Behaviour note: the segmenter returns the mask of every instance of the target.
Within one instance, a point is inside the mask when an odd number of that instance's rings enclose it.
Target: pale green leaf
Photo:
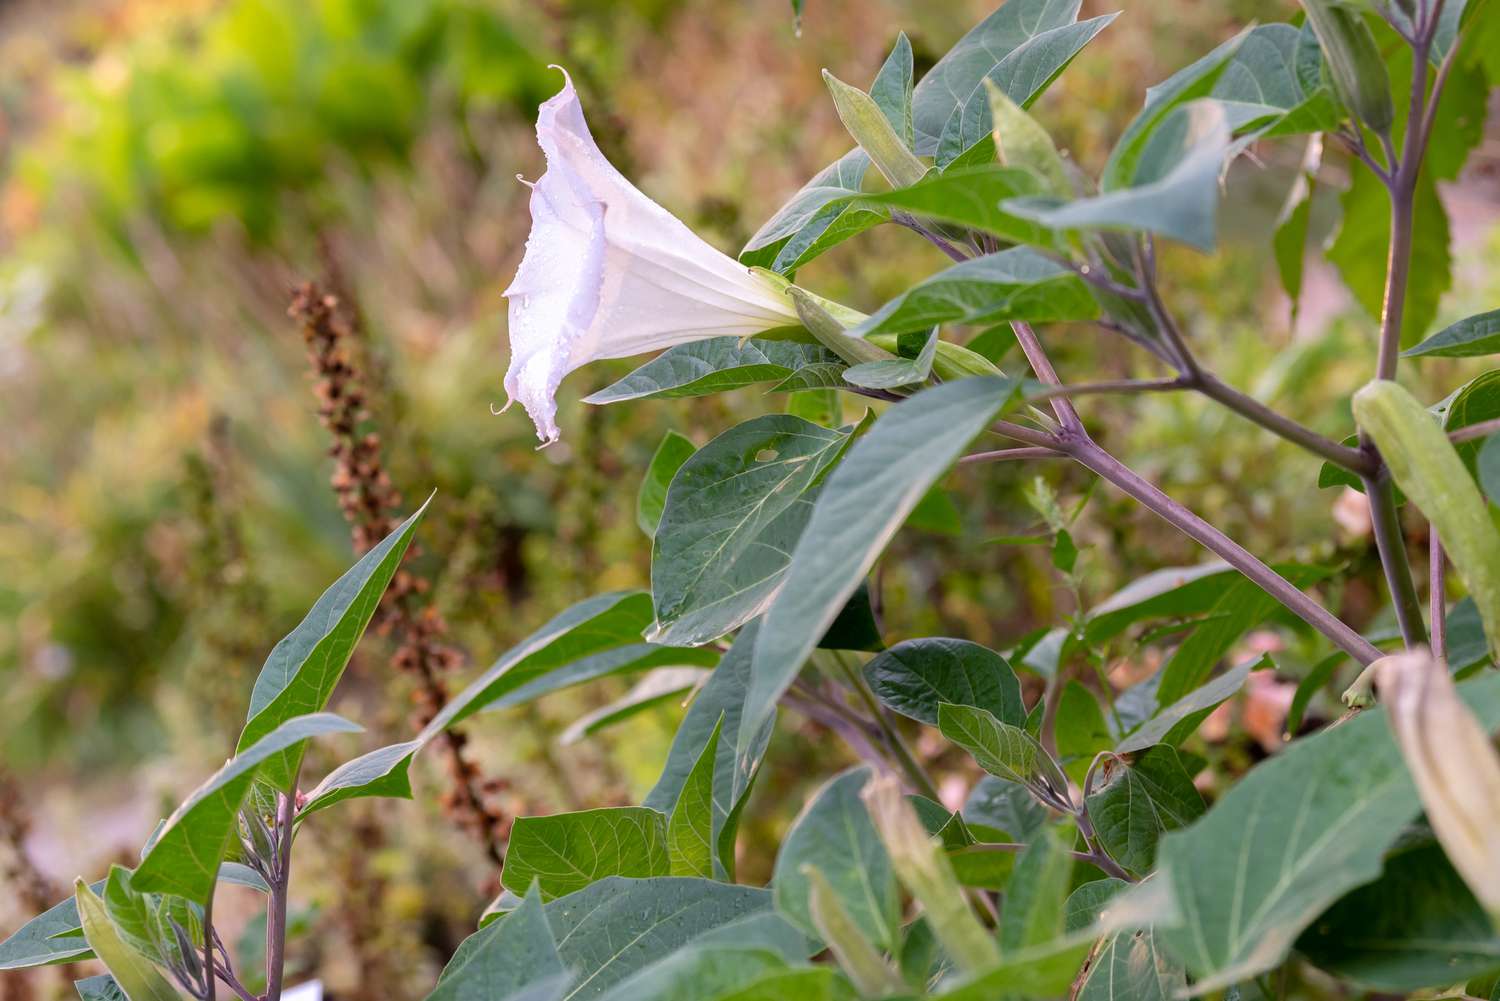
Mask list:
[[[545,900],[565,896],[609,876],[640,878],[668,875],[671,869],[667,845],[667,819],[661,812],[642,807],[618,807],[516,819],[512,829],[501,884],[515,893],[525,892],[535,881]]]
[[[984,770],[995,776],[1025,785],[1053,803],[1064,804],[1068,802],[1068,782],[1056,762],[1034,737],[1024,729],[1002,722],[987,710],[944,702],[939,705],[938,725],[944,736],[970,753]]]
[[[150,961],[125,942],[110,919],[102,899],[93,892],[83,880],[79,878],[75,887],[77,907],[85,937],[89,946],[114,978],[122,993],[131,1001],[181,1001],[181,997]]]
[[[697,876],[709,879],[714,878],[713,783],[717,759],[717,752],[724,717],[722,712],[700,755],[689,773],[671,813],[667,827],[667,843],[670,862],[670,874],[676,876]]]
[[[661,518],[669,485],[678,470],[696,450],[690,439],[670,429],[663,438],[652,458],[638,492],[636,510],[637,523],[648,537],[654,539],[658,523]]]

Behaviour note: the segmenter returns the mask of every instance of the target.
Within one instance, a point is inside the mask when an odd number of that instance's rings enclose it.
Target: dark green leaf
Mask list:
[[[829,967],[808,967],[770,973],[741,989],[717,996],[713,1001],[786,1001],[791,998],[800,1001],[858,1001],[858,994],[840,972]]]
[[[885,193],[860,197],[854,204],[904,212],[993,234],[1011,242],[1050,245],[1054,242],[1045,227],[1000,210],[1000,203],[1010,198],[1042,195],[1047,192],[1041,181],[1029,172],[1019,168],[990,164],[976,167],[950,169],[943,173],[930,175],[917,184]]]
[[[1289,24],[1268,24],[1255,26],[1243,38],[1210,90],[1210,96],[1224,104],[1233,130],[1238,133],[1248,129],[1264,130],[1266,135],[1275,136],[1333,130],[1340,122],[1340,108],[1335,96],[1316,74],[1304,78],[1298,67],[1299,49],[1316,38],[1304,39],[1303,33]]]
[[[1385,848],[1420,810],[1418,797],[1382,709],[1376,709],[1337,727],[1295,742],[1241,779],[1196,824],[1163,837],[1158,850],[1158,876],[1172,892],[1171,916],[1156,925],[1159,942],[1195,976],[1195,988],[1205,992],[1232,984],[1277,966],[1298,935],[1341,895],[1378,877]],[[1459,692],[1487,730],[1500,723],[1500,677],[1460,684]]]
[[[648,537],[654,539],[662,514],[669,485],[676,473],[696,449],[690,439],[670,429],[663,438],[652,458],[638,492],[636,512],[637,523]]]
[[[671,483],[652,555],[652,589],[657,621],[652,641],[700,644],[726,634],[762,612],[773,600],[797,541],[812,514],[813,501],[804,496],[840,454],[853,429],[831,430],[793,416],[767,415],[747,421],[718,435],[685,462]]]
[[[1088,814],[1103,847],[1120,866],[1139,878],[1151,873],[1158,843],[1164,833],[1184,827],[1204,813],[1204,802],[1171,745],[1159,744],[1146,748],[1128,762],[1112,756],[1098,773],[1098,781],[1086,799]]]
[[[1075,679],[1064,686],[1058,703],[1054,732],[1058,754],[1064,759],[1075,758],[1085,762],[1092,759],[1095,754],[1111,747],[1113,738],[1097,698]]]
[[[1044,828],[1017,859],[1014,871],[1006,888],[998,935],[1002,951],[1007,954],[1043,946],[1060,938],[1064,933],[1064,906],[1069,894],[1074,861],[1069,847],[1053,828]]]
[[[573,813],[518,818],[513,826],[501,884],[515,893],[523,893],[536,881],[544,899],[562,897],[610,876],[641,878],[669,875],[671,868],[667,844],[667,818],[658,811],[642,807],[599,808]]]
[[[844,381],[852,385],[873,389],[891,389],[919,384],[927,381],[931,373],[938,342],[937,331],[935,327],[927,336],[924,345],[915,358],[900,357],[858,364],[846,369],[842,374]]]
[[[1178,647],[1160,673],[1156,696],[1157,704],[1164,707],[1178,701],[1203,684],[1219,661],[1227,654],[1243,634],[1263,621],[1280,607],[1277,601],[1248,579],[1242,577],[1233,581],[1209,611],[1207,617]]]
[[[1151,134],[1140,154],[1130,183],[1088,198],[1066,202],[1053,198],[1012,199],[1002,204],[1007,211],[1058,230],[1123,230],[1155,233],[1210,252],[1217,243],[1216,225],[1220,174],[1231,142],[1230,124],[1222,103],[1206,100],[1185,105],[1171,113]]]
[[[1433,356],[1446,357],[1470,357],[1500,353],[1500,309],[1468,317],[1433,334],[1425,340],[1403,353],[1403,357]]]
[[[333,733],[359,732],[362,728],[332,713],[314,713],[289,719],[228,761],[171,814],[130,880],[136,891],[175,894],[200,904],[206,901],[215,884],[218,869],[234,839],[239,810],[251,786],[269,762],[283,760],[283,751],[300,755],[300,744],[310,737]]]
[[[814,866],[827,881],[862,934],[882,949],[893,950],[899,937],[900,899],[889,857],[859,794],[872,774],[867,765],[845,771],[828,782],[811,799],[786,834],[776,859],[772,882],[776,907],[788,920],[810,936],[818,935],[809,906],[810,884],[804,866]]]
[[[236,748],[242,753],[292,718],[322,711],[406,551],[416,527],[430,503],[430,499],[355,564],[319,598],[302,622],[273,648],[254,685],[247,722]],[[266,764],[263,777],[269,784],[284,789],[290,782],[300,760],[300,744],[292,744],[287,753]]]
[[[493,922],[463,941],[443,970],[435,988],[425,1001],[555,1001],[563,996],[573,979],[563,964],[545,914],[539,890],[534,887],[526,893],[520,906],[501,921]]]
[[[130,1001],[112,976],[106,974],[87,978],[73,983],[81,1001]]]
[[[1089,644],[1099,646],[1123,632],[1133,624],[1153,619],[1168,618],[1180,619],[1204,614],[1212,610],[1221,597],[1239,578],[1238,573],[1219,560],[1190,567],[1171,567],[1148,573],[1090,608],[1084,628],[1084,637]]]
[[[820,649],[878,652],[884,648],[879,626],[875,618],[868,581],[862,581],[848,600],[833,623],[817,644]]]
[[[1107,903],[1131,884],[1121,878],[1106,878],[1085,883],[1077,887],[1068,897],[1064,907],[1066,933],[1086,931],[1098,922]]]
[[[1026,786],[1054,803],[1067,803],[1068,782],[1058,765],[1036,739],[1024,729],[1001,722],[986,710],[940,702],[938,726],[944,736],[970,753],[984,770],[991,774]]]
[[[925,390],[890,408],[852,448],[826,481],[808,526],[800,538],[782,589],[765,617],[764,628],[755,649],[737,750],[745,772],[753,762],[752,745],[776,703],[871,567],[880,552],[923,495],[969,443],[1015,397],[1016,381],[978,376]]]
[[[1047,809],[1022,785],[993,775],[986,775],[974,786],[964,804],[962,814],[972,829],[982,826],[1002,832],[1009,840],[1029,844],[1048,819]]]
[[[600,405],[638,399],[692,397],[724,392],[763,382],[784,380],[797,370],[812,364],[838,361],[837,356],[820,345],[754,338],[744,339],[732,335],[710,338],[669,348],[616,383],[586,398],[584,402]]]
[[[1375,991],[1402,994],[1422,988],[1439,988],[1482,974],[1500,971],[1500,939],[1485,911],[1435,842],[1425,842],[1399,850],[1387,858],[1381,878],[1348,894],[1315,921],[1299,938],[1296,947],[1315,964],[1340,977]]]
[[[770,737],[774,716],[765,718],[747,741],[742,736],[742,718],[759,624],[753,622],[741,630],[731,648],[692,703],[674,737],[661,775],[643,802],[645,806],[665,811],[678,801],[692,771],[713,731],[720,729],[713,780],[713,842],[716,847],[716,875],[721,878],[733,878],[733,842],[735,822],[749,790],[751,776],[736,767],[736,748],[745,742],[753,760],[758,761]]]
[[[975,324],[1017,319],[1038,322],[1086,320],[1097,316],[1098,307],[1081,278],[1063,266],[1031,250],[1019,247],[964,261],[926,279],[886,304],[851,332],[859,336],[924,330],[948,322]]]
[[[697,876],[708,879],[714,877],[713,783],[723,719],[722,712],[702,752],[689,773],[670,816],[667,827],[667,844],[670,863],[670,874],[676,876]]]
[[[908,717],[933,726],[938,724],[938,705],[943,702],[985,708],[1003,722],[1024,727],[1026,713],[1018,681],[1009,663],[999,654],[969,641],[945,638],[925,638],[902,642],[875,657],[864,666],[865,677],[878,698],[889,708]]]
[[[767,949],[727,945],[684,948],[642,969],[599,995],[601,1001],[708,1001],[746,989],[764,977],[788,969],[785,960],[775,952]]]

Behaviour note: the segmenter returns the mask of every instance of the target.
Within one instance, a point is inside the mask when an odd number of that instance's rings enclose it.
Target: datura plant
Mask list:
[[[287,954],[287,903],[298,832],[348,798],[411,795],[410,763],[455,722],[606,676],[642,676],[611,720],[676,695],[685,708],[658,779],[639,804],[517,819],[509,838],[500,892],[432,989],[437,1001],[1073,998],[1114,1001],[1196,997],[1500,996],[1500,763],[1490,737],[1500,723],[1500,537],[1490,504],[1500,484],[1500,372],[1487,372],[1430,406],[1397,383],[1403,361],[1500,353],[1500,309],[1430,332],[1450,261],[1439,183],[1462,169],[1500,59],[1499,12],[1479,0],[1307,0],[1291,23],[1256,23],[1155,85],[1102,164],[1073,163],[1057,149],[1036,103],[1117,15],[1079,19],[1081,0],[1007,0],[918,79],[904,34],[867,88],[824,76],[851,145],[764,223],[735,260],[713,248],[622,176],[593,143],[572,81],[541,107],[536,130],[547,168],[530,188],[532,230],[509,296],[509,395],[523,404],[544,443],[560,437],[556,398],[564,377],[594,360],[662,351],[587,403],[702,396],[765,383],[786,407],[710,434],[668,435],[645,474],[637,510],[651,549],[651,591],[601,594],[561,612],[479,674],[421,733],[306,780],[305,742],[356,727],[324,708],[422,516],[420,510],[337,581],[266,660],[232,757],[162,823],[133,865],[85,875],[75,893],[0,943],[3,970],[98,957],[108,972],[78,985],[83,998],[278,1000]],[[886,641],[878,561],[953,466],[1072,462],[1208,551],[1206,563],[1159,570],[1000,651],[954,636]],[[1367,386],[1351,385],[1345,438],[1330,438],[1218,377],[1200,357],[1211,332],[1178,324],[1162,259],[1214,251],[1221,202],[1271,162],[1300,163],[1273,242],[1282,279],[1297,298],[1315,189],[1341,185],[1342,228],[1326,251],[1372,314]],[[1333,606],[1343,569],[1269,562],[1178,501],[1096,442],[1087,405],[1101,394],[1194,393],[1323,460],[1320,483],[1364,494],[1390,612],[1362,633]],[[795,281],[810,260],[883,225],[952,258],[883,304],[840,304]],[[1298,680],[1283,747],[1201,788],[1204,720],[1272,671]],[[824,780],[803,804],[758,777],[782,712],[814,721],[859,763]],[[214,929],[214,888],[225,881],[255,888],[266,898],[265,976],[243,977]],[[1142,377],[1101,379],[1055,369],[1048,345],[1078,323],[1124,338]],[[1059,574],[1078,579],[1074,516],[1043,484],[1032,492]],[[736,836],[751,792],[795,816],[776,847]],[[1238,641],[1271,621],[1313,655],[1278,665]],[[1105,670],[1123,651],[1156,672],[1118,692]],[[773,875],[766,887],[737,881],[745,857]],[[1312,701],[1333,702],[1336,722],[1306,726]],[[1426,538],[1424,582],[1415,581],[1409,555]],[[1347,711],[1327,695],[1350,681]]]

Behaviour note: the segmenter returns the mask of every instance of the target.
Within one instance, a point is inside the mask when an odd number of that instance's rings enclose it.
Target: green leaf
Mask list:
[[[1072,1001],[1171,1001],[1182,996],[1186,989],[1186,972],[1159,949],[1155,930],[1147,928],[1112,933],[1097,946],[1090,966]]]
[[[671,347],[612,385],[585,398],[583,402],[601,405],[639,399],[695,397],[730,391],[759,383],[784,380],[800,369],[810,365],[838,361],[837,357],[820,345],[757,338],[743,339],[733,335],[711,338]]]
[[[1042,180],[1045,193],[1064,196],[1072,191],[1063,160],[1050,136],[1045,129],[991,80],[986,79],[985,84],[992,119],[996,154],[1001,164],[1025,170]]]
[[[568,686],[608,675],[660,666],[711,666],[718,658],[714,650],[662,646],[640,642],[640,635],[652,622],[651,600],[645,592],[615,592],[588,598],[561,613],[509,650],[448,703],[416,739],[380,748],[344,764],[327,775],[311,793],[299,817],[350,798],[366,796],[411,796],[408,769],[412,758],[443,731],[479,711],[517,705]]]
[[[572,744],[691,691],[705,682],[710,672],[701,668],[691,667],[671,668],[656,668],[641,678],[623,697],[574,719],[558,738],[558,742],[564,746]]]
[[[901,187],[912,184],[921,179],[927,168],[909,149],[879,104],[861,89],[841,81],[825,68],[822,75],[833,99],[839,118],[852,138],[869,156],[871,161],[893,186]]]
[[[1299,732],[1308,706],[1313,696],[1328,684],[1337,668],[1346,660],[1347,656],[1343,651],[1338,651],[1317,662],[1299,683],[1287,713],[1284,728],[1284,733],[1288,740]]]
[[[998,719],[1013,726],[1024,726],[1026,714],[1018,680],[1009,663],[1001,655],[980,645],[960,639],[928,638],[904,641],[873,658],[864,667],[865,676],[876,696],[890,709],[928,725],[937,726],[939,704],[945,702],[987,709]]]
[[[790,944],[789,927],[771,912],[771,891],[698,879],[671,877],[640,880],[612,877],[545,905],[545,911],[563,966],[575,974],[576,980],[562,1001],[598,998],[617,983],[691,943],[701,946],[711,943],[774,948],[779,943]]]
[[[358,641],[375,612],[384,591],[400,565],[416,527],[431,501],[427,501],[321,595],[302,622],[273,648],[253,687],[247,723],[236,747],[241,753],[294,717],[320,712],[326,705]],[[266,765],[263,777],[266,782],[284,791],[300,763],[300,745],[290,745],[289,753]]]
[[[1095,754],[1110,747],[1114,741],[1097,699],[1087,688],[1075,680],[1071,680],[1064,686],[1058,702],[1054,731],[1058,754],[1064,759],[1075,758],[1085,762],[1092,759]]]
[[[1204,813],[1204,803],[1172,745],[1158,744],[1144,749],[1128,762],[1116,755],[1110,757],[1099,774],[1099,780],[1086,798],[1087,812],[1105,851],[1127,871],[1141,879],[1154,867],[1157,845],[1164,833],[1186,826]]]
[[[769,974],[786,970],[786,962],[776,952],[762,948],[726,946],[684,948],[641,970],[598,995],[601,1001],[635,1001],[648,998],[652,1001],[702,1001],[744,989]]]
[[[1084,883],[1077,887],[1068,897],[1064,906],[1065,917],[1064,921],[1065,929],[1068,933],[1087,931],[1099,921],[1108,902],[1132,884],[1122,879],[1107,878]]]
[[[769,973],[743,988],[716,997],[713,1001],[785,1001],[790,998],[799,1001],[859,1001],[859,996],[850,984],[838,971],[828,967],[809,967]]]
[[[888,213],[895,210],[996,235],[1010,242],[1049,245],[1056,243],[1047,230],[1036,223],[1001,210],[1001,203],[1011,198],[1048,194],[1041,181],[1031,173],[1018,167],[987,164],[973,167],[951,169],[943,173],[930,175],[914,185],[879,194],[862,196],[849,204],[878,209]]]
[[[971,830],[984,826],[1004,834],[1004,839],[1029,844],[1048,821],[1047,809],[1022,784],[987,774],[974,786],[964,804],[962,813]]]
[[[1246,29],[1161,83],[1148,89],[1143,109],[1126,129],[1112,151],[1101,176],[1101,188],[1106,192],[1140,184],[1141,167],[1148,145],[1169,116],[1187,104],[1209,96],[1227,67],[1253,29]]]
[[[713,834],[717,878],[733,878],[734,834],[738,813],[748,795],[752,773],[743,773],[736,767],[736,749],[744,739],[752,759],[758,762],[769,739],[774,717],[763,720],[753,735],[743,739],[742,718],[759,624],[752,623],[741,630],[731,648],[691,704],[673,740],[661,776],[645,798],[644,805],[665,812],[678,801],[713,731],[719,731],[712,784]]]
[[[1344,893],[1378,877],[1385,848],[1420,811],[1420,803],[1382,709],[1369,711],[1341,726],[1292,743],[1286,750],[1256,767],[1225,794],[1199,821],[1160,840],[1157,878],[1172,890],[1173,914],[1156,925],[1158,940],[1196,977],[1195,990],[1210,991],[1246,979],[1278,965],[1298,934]],[[1489,677],[1459,686],[1460,693],[1488,730],[1500,723],[1500,678]]]
[[[1468,317],[1433,334],[1416,346],[1403,352],[1403,357],[1435,356],[1440,357],[1471,357],[1500,353],[1500,309]]]
[[[1381,878],[1344,896],[1298,938],[1297,949],[1315,964],[1343,979],[1377,992],[1403,994],[1423,988],[1439,988],[1482,974],[1500,971],[1500,937],[1483,909],[1436,842],[1427,841],[1399,849],[1387,858]]]
[[[286,720],[248,748],[229,760],[172,813],[130,880],[137,891],[176,894],[202,905],[214,888],[218,869],[234,839],[239,810],[256,777],[264,778],[267,763],[285,760],[284,751],[299,755],[301,743],[311,737],[333,733],[360,732],[362,728],[332,713],[314,713]]]
[[[907,147],[913,146],[912,104],[914,81],[914,60],[912,47],[906,33],[900,32],[894,46],[871,85],[869,93]]]
[[[1166,618],[1185,618],[1205,614],[1212,610],[1223,594],[1239,579],[1239,575],[1225,563],[1217,560],[1189,567],[1170,567],[1148,573],[1122,588],[1091,608],[1084,626],[1084,638],[1091,646],[1101,646],[1138,622]]]
[[[1388,135],[1394,116],[1390,76],[1373,34],[1362,13],[1356,6],[1334,0],[1301,0],[1308,22],[1318,38],[1331,79],[1343,103],[1356,117],[1359,123],[1378,134]]]
[[[101,898],[95,894],[83,880],[79,879],[75,885],[75,896],[83,930],[89,946],[105,966],[129,1001],[181,1001],[181,997],[149,961],[124,941],[111,921]]]
[[[853,447],[828,478],[810,520],[798,543],[780,593],[766,614],[753,656],[750,684],[736,750],[747,774],[757,733],[774,711],[775,704],[872,566],[879,553],[925,493],[965,447],[1015,397],[1016,381],[977,376],[922,391],[885,412]]]
[[[1208,93],[1224,105],[1233,130],[1237,133],[1254,128],[1255,135],[1280,136],[1333,130],[1341,120],[1340,106],[1330,87],[1323,82],[1317,61],[1312,62],[1310,73],[1298,62],[1305,59],[1318,60],[1320,53],[1309,28],[1302,31],[1288,24],[1256,25],[1245,34]]]
[[[795,545],[813,512],[813,501],[805,495],[841,453],[853,429],[831,430],[790,415],[767,415],[747,421],[718,435],[684,463],[670,486],[652,554],[652,590],[657,622],[650,638],[655,642],[701,644],[731,631],[763,611],[775,597]]]
[[[1063,804],[1068,802],[1068,782],[1058,765],[1036,739],[1024,729],[1001,722],[984,709],[945,703],[939,703],[939,730],[950,740],[970,753],[984,770],[993,775],[1024,785],[1052,803]]]
[[[1068,937],[1038,948],[1007,955],[1000,965],[959,987],[933,995],[935,1001],[993,1001],[997,998],[1054,998],[1067,994],[1070,986],[1091,948],[1092,939]]]
[[[1500,417],[1500,370],[1492,370],[1475,377],[1444,401],[1442,429],[1450,434],[1461,429]],[[1457,443],[1453,446],[1466,467],[1472,474],[1477,468],[1477,457],[1485,439],[1480,438]]]
[[[1480,483],[1488,499],[1493,505],[1500,497],[1500,436],[1490,435],[1485,437],[1476,459],[1477,471]]]
[[[21,969],[87,959],[91,953],[81,933],[82,926],[75,898],[70,896],[24,924],[0,944],[0,971]],[[96,894],[102,892],[106,882],[100,879],[89,887]]]
[[[925,383],[931,374],[937,347],[939,342],[936,327],[927,334],[922,347],[914,358],[901,357],[868,362],[852,366],[841,374],[845,382],[860,387],[874,389],[891,389]]]
[[[1315,177],[1314,173],[1298,173],[1273,236],[1273,251],[1283,289],[1292,304],[1294,317],[1299,305],[1311,217],[1312,194]]]
[[[663,438],[652,458],[638,492],[636,512],[637,523],[648,537],[654,539],[657,527],[662,516],[669,485],[678,470],[693,455],[695,448],[691,440],[675,431],[669,430]]]
[[[1272,667],[1270,659],[1263,655],[1245,661],[1212,681],[1197,688],[1170,705],[1162,709],[1120,741],[1114,750],[1122,754],[1139,751],[1158,743],[1175,745],[1186,739],[1218,705],[1239,691],[1252,671]]]
[[[825,168],[804,186],[755,233],[740,252],[739,259],[744,265],[776,268],[776,263],[789,241],[807,227],[821,225],[823,231],[829,229],[838,213],[830,218],[824,211],[831,203],[860,194],[864,177],[871,165],[869,157],[863,150],[856,148]]]
[[[945,124],[934,156],[939,167],[954,163],[977,146],[991,139],[993,120],[988,94],[981,84],[991,82],[1020,107],[1029,107],[1094,37],[1114,20],[1117,14],[1107,14],[1081,22],[1062,25],[1034,34],[1004,56],[958,106]]]
[[[201,911],[182,897],[142,893],[131,884],[131,870],[113,864],[101,895],[108,913],[122,939],[148,959],[163,965],[166,959],[181,960],[181,952],[171,924],[174,920],[200,948],[202,939]]]
[[[112,976],[106,974],[87,978],[73,983],[81,1001],[130,1001]]]
[[[857,336],[925,330],[935,325],[950,322],[976,324],[1007,320],[1050,322],[1093,319],[1099,309],[1082,279],[1065,267],[1027,248],[1017,247],[965,261],[925,279],[879,309],[852,332]]]
[[[553,1001],[563,996],[573,979],[559,956],[557,945],[547,921],[539,889],[532,886],[518,908],[501,921],[493,922],[463,941],[443,970],[435,988],[425,1001]]]
[[[714,877],[713,785],[718,746],[724,718],[722,712],[702,752],[689,773],[671,813],[667,828],[667,840],[671,876],[697,876],[709,879]]]
[[[1116,230],[1152,232],[1206,251],[1214,250],[1217,237],[1216,226],[1220,174],[1230,146],[1231,130],[1224,106],[1212,100],[1193,102],[1172,112],[1153,132],[1141,152],[1128,186],[1121,186],[1092,197],[1069,201],[1045,198],[1013,199],[1003,202],[1003,210],[1058,230]]]
[[[1002,950],[1006,955],[1045,945],[1064,935],[1064,905],[1069,895],[1074,861],[1069,847],[1053,828],[1045,828],[1020,855],[1005,892],[1005,903],[1001,915],[998,935]]]
[[[545,900],[567,895],[609,876],[643,878],[668,875],[671,869],[667,844],[667,818],[661,813],[641,806],[596,809],[562,814],[518,818],[513,826],[501,884],[515,893],[523,893],[536,881]]]
[[[776,859],[772,883],[776,908],[787,920],[809,935],[818,935],[809,905],[810,881],[804,869],[811,866],[822,874],[863,936],[885,950],[892,950],[899,939],[900,900],[891,862],[859,794],[872,774],[866,765],[847,770],[827,782],[812,797],[787,832]]]
[[[1337,237],[1327,254],[1358,303],[1374,318],[1379,319],[1383,303],[1390,224],[1387,192],[1381,181],[1367,170],[1354,170],[1352,184],[1342,197],[1343,221]],[[1416,187],[1411,273],[1416,279],[1409,285],[1402,328],[1402,345],[1411,345],[1421,339],[1435,318],[1439,301],[1451,285],[1451,262],[1448,217],[1429,174],[1422,174]]]
[[[1239,578],[1232,582],[1208,613],[1207,617],[1178,647],[1160,673],[1156,696],[1157,705],[1163,707],[1175,703],[1202,685],[1217,664],[1246,632],[1266,619],[1280,606],[1277,601],[1248,579]],[[1301,575],[1293,575],[1294,582],[1301,582]]]

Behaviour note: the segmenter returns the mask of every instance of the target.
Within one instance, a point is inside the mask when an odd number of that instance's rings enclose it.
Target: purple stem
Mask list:
[[[1431,652],[1438,661],[1446,661],[1446,559],[1441,540],[1435,528],[1430,530],[1429,547],[1429,598],[1431,625]]]
[[[279,839],[277,851],[277,868],[272,886],[267,918],[267,989],[263,1001],[280,1001],[284,974],[291,853],[294,830],[297,778],[295,774],[287,792],[282,793],[278,804],[277,831]]]

